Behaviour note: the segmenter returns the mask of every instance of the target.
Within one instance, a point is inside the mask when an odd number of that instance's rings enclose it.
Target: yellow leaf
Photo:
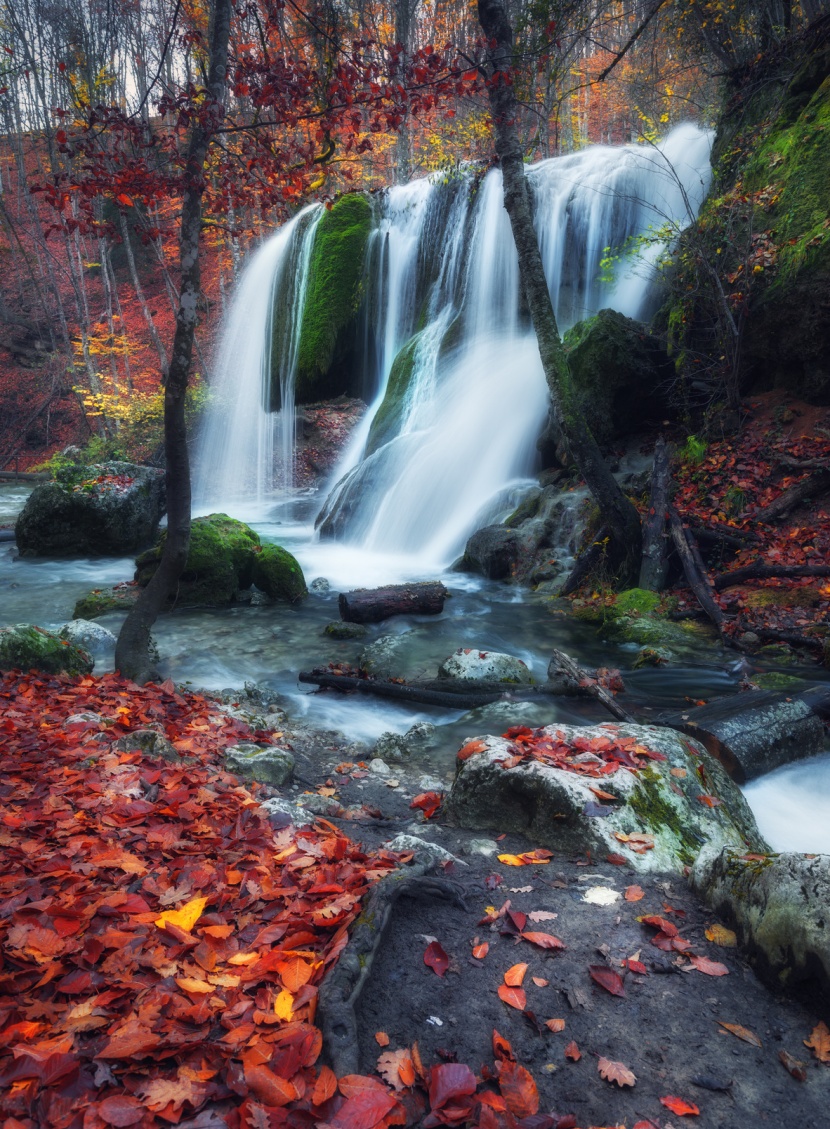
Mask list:
[[[284,988],[276,998],[274,1005],[275,1014],[281,1019],[287,1021],[291,1020],[293,1014],[294,996]]]
[[[208,897],[196,897],[187,902],[178,910],[164,911],[154,924],[161,926],[170,923],[187,932],[191,931],[196,922],[201,916],[208,901]]]
[[[722,947],[736,947],[737,943],[737,938],[735,932],[719,924],[714,924],[707,927],[705,931],[705,935],[708,940]]]
[[[202,994],[212,993],[214,987],[207,982],[188,977],[178,977],[176,980],[177,985],[183,990],[191,993]]]
[[[227,963],[235,966],[252,964],[259,960],[259,955],[256,951],[249,953],[239,953],[235,954],[228,959]]]

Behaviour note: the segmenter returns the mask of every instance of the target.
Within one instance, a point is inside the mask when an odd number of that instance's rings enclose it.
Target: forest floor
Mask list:
[[[337,1129],[475,1124],[490,1129],[559,1129],[602,1126],[745,1128],[762,1124],[823,1129],[830,1096],[830,1068],[804,1045],[829,1009],[817,998],[786,998],[762,986],[722,928],[678,876],[645,875],[600,858],[537,855],[517,860],[533,846],[515,835],[473,834],[444,824],[431,791],[441,786],[416,768],[349,762],[347,736],[310,730],[254,731],[215,700],[165,684],[140,688],[110,675],[98,679],[6,674],[0,680],[3,725],[1,842],[0,1101],[4,1129],[178,1125],[185,1129],[330,1125]],[[392,855],[385,844],[405,831],[451,853],[439,867],[467,907],[430,897],[400,899],[357,1007],[361,1073],[334,1083],[315,1023],[316,987],[341,950],[371,883],[408,857]],[[243,782],[223,771],[222,749],[245,739],[275,742],[296,756],[295,784],[281,791],[326,813],[301,828],[259,806],[275,790]],[[129,731],[150,726],[173,743],[164,760],[115,746]],[[703,962],[653,947],[654,928],[638,918],[661,917]],[[538,933],[557,937],[565,947],[541,948]],[[625,1086],[603,1079],[599,1069],[619,1075]]]

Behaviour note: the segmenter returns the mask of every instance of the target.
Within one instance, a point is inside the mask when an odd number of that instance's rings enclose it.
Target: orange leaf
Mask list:
[[[500,1060],[496,1065],[501,1093],[510,1112],[518,1119],[534,1116],[538,1112],[539,1104],[539,1096],[536,1084],[532,1076],[526,1068],[511,1060]]]
[[[679,1116],[692,1115],[699,1115],[699,1108],[693,1103],[688,1102],[681,1098],[673,1096],[666,1096],[659,1099],[661,1104]]]
[[[489,951],[489,943],[486,942],[475,946],[472,950],[472,955],[475,959],[482,960],[484,959]]]
[[[729,974],[729,970],[723,963],[712,961],[707,958],[702,956],[690,955],[689,959],[694,968],[698,971],[707,975],[714,976],[723,976]]]
[[[476,739],[465,744],[457,754],[457,760],[463,761],[475,754],[482,752],[487,748],[487,744],[480,740]]]
[[[563,1031],[566,1025],[565,1020],[560,1018],[553,1018],[545,1021],[545,1026],[551,1031],[555,1033]]]
[[[812,1049],[813,1053],[818,1060],[824,1063],[830,1063],[830,1031],[824,1021],[820,1021],[818,1025],[814,1028],[809,1039],[803,1041],[804,1045]]]
[[[519,987],[523,984],[524,977],[528,967],[528,963],[519,963],[514,965],[505,972],[504,977],[504,984],[511,987]]]
[[[744,1026],[737,1024],[732,1024],[721,1021],[718,1021],[719,1026],[743,1041],[747,1042],[759,1048],[762,1048],[762,1043],[759,1037],[753,1032]]]
[[[548,980],[541,977],[533,976],[531,981],[538,987],[543,987],[548,986],[549,982]]]
[[[523,989],[515,987],[511,987],[503,984],[498,987],[498,994],[502,1001],[510,1006],[522,1011],[526,1009],[526,995]]]
[[[245,1066],[245,1081],[249,1088],[265,1105],[281,1107],[286,1105],[297,1098],[297,1091],[293,1084],[280,1077],[265,1064]]]
[[[382,1031],[375,1032],[375,1039],[379,1046],[383,1047],[387,1047],[390,1043],[390,1039],[387,1033]]]
[[[634,1086],[636,1082],[636,1077],[634,1073],[623,1064],[603,1057],[599,1057],[598,1062],[598,1070],[601,1077],[607,1081],[614,1083],[621,1087],[628,1086]]]
[[[311,978],[314,969],[311,964],[299,957],[293,957],[276,965],[276,970],[285,989],[295,995]]]
[[[564,1053],[566,1058],[570,1059],[571,1061],[576,1062],[580,1060],[582,1056],[582,1054],[575,1041],[571,1041],[566,1047]]]
[[[631,885],[626,887],[624,896],[626,901],[634,902],[641,900],[644,896],[644,892],[639,885]]]
[[[523,932],[519,935],[524,939],[544,949],[555,950],[564,950],[566,947],[562,941],[550,934],[542,932]]]
[[[333,1096],[337,1088],[337,1081],[336,1076],[331,1068],[324,1065],[321,1069],[312,1093],[312,1105],[319,1106]]]
[[[124,193],[121,193],[116,196],[116,200],[125,207],[133,207],[133,202],[131,197]]]
[[[377,1071],[392,1088],[399,1091],[405,1087],[413,1085],[415,1080],[415,1074],[409,1049],[401,1049],[393,1051],[387,1051],[380,1055],[377,1062]]]

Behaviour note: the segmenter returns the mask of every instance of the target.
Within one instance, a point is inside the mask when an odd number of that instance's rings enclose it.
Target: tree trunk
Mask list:
[[[368,590],[361,589],[339,595],[339,609],[342,620],[355,623],[376,623],[395,615],[408,614],[433,615],[441,613],[448,591],[441,582],[423,582],[405,585],[394,585]]]
[[[643,531],[643,548],[638,587],[660,593],[665,587],[668,569],[667,556],[667,541],[665,529],[670,477],[669,451],[661,435],[656,442],[650,488],[649,508]]]
[[[607,558],[622,588],[636,584],[639,572],[642,540],[639,515],[612,475],[585,420],[575,395],[567,358],[558,331],[533,222],[531,204],[517,128],[518,109],[511,78],[513,34],[502,0],[478,0],[479,21],[488,40],[488,92],[495,134],[495,145],[503,176],[505,208],[509,216],[519,260],[519,274],[539,346],[539,350],[551,396],[553,413],[570,448],[571,455],[599,507],[602,525],[607,527],[611,536]]]
[[[181,284],[171,362],[164,387],[164,445],[165,449],[168,526],[160,565],[122,626],[116,647],[115,664],[121,674],[137,681],[146,680],[150,673],[149,654],[150,629],[168,598],[174,593],[187,559],[190,537],[191,511],[191,485],[185,421],[185,399],[190,373],[200,287],[200,263],[199,246],[202,198],[205,188],[204,167],[210,142],[223,117],[232,0],[213,0],[210,27],[210,55],[207,87],[210,104],[204,107],[192,126],[187,146],[180,235]]]

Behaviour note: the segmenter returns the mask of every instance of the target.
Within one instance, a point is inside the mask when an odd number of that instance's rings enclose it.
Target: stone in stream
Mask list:
[[[440,665],[437,676],[442,679],[482,681],[522,684],[531,684],[533,679],[529,669],[523,660],[504,653],[466,648],[459,648]]]
[[[35,488],[18,518],[14,529],[21,556],[75,557],[131,554],[152,541],[165,507],[165,478],[163,470],[122,462],[108,462],[98,465],[75,468],[72,480],[45,483]]]
[[[35,670],[46,673],[55,674],[64,672],[73,675],[91,673],[94,664],[92,657],[81,647],[37,626],[28,624],[19,624],[0,629],[0,670]]]
[[[271,746],[262,746],[251,743],[241,743],[225,749],[225,766],[228,771],[244,778],[279,787],[289,781],[293,773],[295,761],[293,756],[287,750]]]
[[[604,860],[610,853],[623,859],[635,871],[683,873],[707,844],[756,851],[767,850],[746,800],[722,768],[701,745],[669,729],[625,723],[590,726],[552,725],[536,733],[566,742],[632,738],[641,747],[664,755],[664,761],[637,755],[638,770],[621,767],[607,775],[589,776],[526,757],[513,765],[515,748],[509,739],[486,735],[475,740],[477,751],[458,762],[455,780],[444,806],[448,817],[467,829],[520,833],[539,845],[570,854],[585,854]],[[617,797],[616,802],[600,801],[592,789],[598,788]],[[587,751],[578,755],[595,761],[602,766],[598,755]]]
[[[691,884],[700,897],[735,928],[740,942],[761,976],[776,987],[791,987],[803,981],[817,980],[824,992],[830,995],[830,922],[827,917],[830,904],[830,855],[772,854],[749,853],[731,848],[717,849],[713,847],[702,853],[691,872]]]
[[[116,637],[112,631],[92,621],[79,618],[68,622],[61,627],[58,632],[59,637],[84,649],[90,653],[98,655],[113,651],[116,644]]]

